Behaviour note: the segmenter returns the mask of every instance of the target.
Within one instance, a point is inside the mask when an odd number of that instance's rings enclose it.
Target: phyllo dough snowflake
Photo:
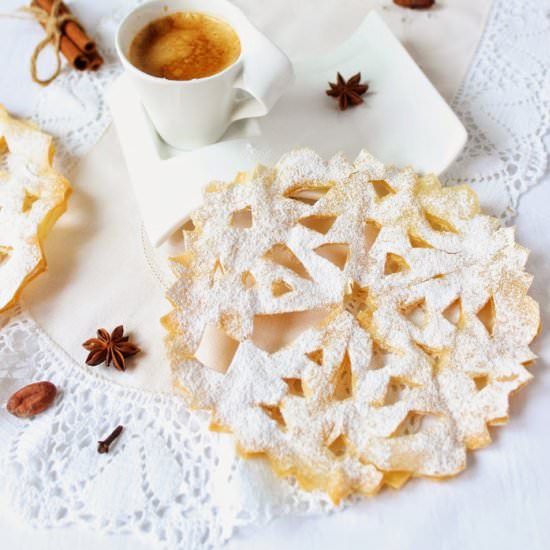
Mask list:
[[[33,278],[46,269],[46,262],[42,248],[44,239],[55,222],[65,210],[70,192],[70,185],[66,179],[55,171],[52,166],[53,150],[52,139],[33,125],[10,117],[6,110],[0,104],[0,312],[13,305],[24,286]]]
[[[186,251],[172,262],[178,279],[167,295],[175,308],[163,321],[169,333],[167,341],[177,387],[186,394],[190,406],[211,411],[213,429],[232,432],[243,456],[266,456],[277,474],[294,476],[303,488],[325,490],[335,502],[351,493],[374,494],[385,484],[398,488],[411,476],[446,478],[466,468],[466,451],[490,443],[488,426],[503,424],[508,419],[508,397],[532,378],[526,368],[535,358],[529,347],[539,328],[539,307],[527,294],[532,277],[524,271],[528,251],[515,243],[513,229],[500,227],[498,220],[480,213],[476,194],[466,186],[443,188],[435,177],[419,177],[411,170],[386,167],[364,150],[352,164],[338,154],[327,163],[309,149],[290,152],[272,169],[259,167],[229,183],[213,183],[206,189],[204,205],[193,213],[185,231]]]

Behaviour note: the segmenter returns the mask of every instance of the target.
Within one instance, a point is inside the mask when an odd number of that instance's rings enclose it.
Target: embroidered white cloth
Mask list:
[[[50,379],[63,390],[57,405],[46,414],[26,422],[0,412],[0,499],[37,527],[87,527],[99,533],[144,535],[153,547],[209,548],[228,540],[238,527],[263,524],[278,515],[318,513],[332,508],[321,494],[299,492],[292,483],[281,482],[259,461],[241,461],[234,456],[232,438],[208,433],[203,416],[188,413],[179,400],[169,393],[168,367],[163,360],[162,331],[157,321],[167,310],[161,286],[150,271],[141,241],[140,225],[113,131],[75,168],[75,162],[97,142],[110,121],[102,93],[119,68],[112,61],[97,75],[69,72],[40,93],[33,113],[16,97],[14,84],[1,88],[0,102],[8,103],[11,96],[16,113],[27,115],[60,138],[59,164],[69,169],[76,188],[69,212],[55,229],[47,245],[51,271],[33,284],[25,295],[25,307],[3,317],[0,333],[0,402],[30,380]],[[370,7],[376,6],[443,94],[452,102],[470,132],[469,146],[447,175],[449,182],[468,181],[480,194],[485,207],[506,221],[512,217],[521,194],[540,179],[546,168],[547,152],[542,141],[549,124],[550,0],[495,0],[473,60],[489,2],[449,0],[431,12],[410,12],[393,6],[389,1],[353,1],[342,11],[339,3],[283,2],[269,8],[263,3],[241,0],[239,4],[259,26],[296,57],[321,52],[344,39]],[[468,499],[482,498],[491,474],[484,478],[473,469],[464,478],[442,485],[424,481],[398,495],[385,494],[350,511],[376,517],[370,525],[387,525],[398,510],[404,538],[387,529],[386,539],[374,538],[380,544],[413,548],[415,521],[423,505],[435,515],[445,501],[450,518],[456,513],[467,523],[475,520],[464,511]],[[85,353],[79,344],[99,326],[112,327],[123,321],[147,353],[126,375],[82,366]],[[520,467],[511,452],[526,441],[516,430],[506,449],[496,444],[487,452],[497,465],[509,459],[504,470]],[[97,455],[94,442],[119,423],[128,426],[112,455]],[[96,28],[100,43],[108,44],[117,19],[128,7],[121,4]],[[301,20],[319,34],[305,41],[300,31]],[[528,482],[533,507],[537,507],[535,477]],[[504,489],[490,501],[495,506],[509,497]],[[445,526],[430,526],[442,538]],[[76,1],[75,12],[91,10]],[[536,533],[536,526],[527,520],[524,528]],[[459,500],[452,491],[465,493]]]

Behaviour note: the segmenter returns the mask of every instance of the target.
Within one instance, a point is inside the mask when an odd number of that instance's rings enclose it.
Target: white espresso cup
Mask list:
[[[141,100],[143,105],[159,135],[169,144],[177,148],[189,150],[216,142],[233,122],[241,119],[266,115],[293,80],[293,71],[291,63],[287,56],[252,24],[243,12],[226,0],[165,0],[146,3],[131,11],[121,23],[116,34],[116,49],[122,63]],[[198,12],[217,17],[229,23],[238,34],[241,44],[241,56],[230,66],[211,76],[190,80],[170,80],[150,75],[140,70],[131,63],[128,56],[131,43],[138,32],[151,21],[177,12]]]

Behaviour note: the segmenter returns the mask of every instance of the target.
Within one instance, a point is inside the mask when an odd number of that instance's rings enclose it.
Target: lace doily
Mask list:
[[[228,539],[236,528],[252,523],[260,524],[280,514],[320,512],[331,508],[324,496],[299,492],[292,484],[275,480],[258,464],[244,463],[234,457],[232,440],[207,433],[205,418],[188,412],[177,397],[123,388],[74,363],[23,310],[17,309],[0,319],[0,401],[4,402],[14,390],[31,381],[46,379],[63,383],[64,392],[56,407],[36,419],[22,422],[0,411],[3,439],[0,449],[0,495],[36,527],[64,527],[78,524],[102,533],[141,533],[167,545],[188,548],[215,546]],[[477,53],[453,107],[468,128],[470,138],[466,149],[447,175],[447,182],[463,181],[473,186],[490,212],[507,221],[513,217],[521,194],[538,181],[546,169],[547,153],[542,142],[550,121],[550,0],[495,0]],[[41,94],[33,118],[45,131],[62,138],[59,160],[66,170],[95,144],[111,120],[103,94],[107,84],[119,73],[112,51],[105,47],[125,6],[99,26],[99,40],[108,63],[98,74],[66,72]],[[106,434],[118,421],[130,427],[118,443],[125,452],[98,456],[92,447],[100,434]]]
[[[462,182],[471,185],[478,194],[485,209],[506,223],[511,222],[516,214],[521,195],[537,183],[546,171],[548,155],[543,139],[550,127],[550,51],[546,46],[550,33],[550,3],[546,0],[514,0],[508,2],[497,0],[493,5],[477,54],[452,105],[454,110],[467,128],[469,137],[466,147],[457,160],[446,173],[445,182],[451,184]]]
[[[319,496],[305,500],[297,487],[270,479],[261,467],[250,468],[235,458],[232,441],[208,431],[207,415],[189,412],[179,397],[130,389],[107,381],[92,370],[78,367],[36,324],[23,310],[16,308],[9,319],[6,315],[0,318],[0,379],[0,401],[5,401],[12,392],[33,380],[50,380],[63,391],[55,406],[36,418],[24,422],[9,415],[3,408],[0,413],[4,437],[9,439],[9,444],[3,443],[0,458],[0,484],[14,509],[25,515],[34,525],[42,527],[64,527],[79,524],[107,533],[137,533],[148,535],[172,548],[211,548],[228,539],[236,528],[252,522],[263,523],[275,515],[291,511],[302,513],[318,512],[328,507],[328,498]],[[107,434],[117,422],[128,427],[118,443],[117,451],[102,456],[94,450],[98,434]],[[250,487],[262,488],[259,495],[250,494]],[[273,505],[265,510],[267,494]],[[243,501],[247,503],[246,509],[239,504]]]

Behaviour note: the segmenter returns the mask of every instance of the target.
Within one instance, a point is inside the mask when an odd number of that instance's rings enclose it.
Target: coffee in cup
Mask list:
[[[207,77],[217,74],[236,62],[241,53],[241,45],[239,37],[230,24],[216,17],[198,12],[177,12],[152,21],[146,25],[137,33],[130,46],[129,53],[129,61],[139,69],[153,76],[173,80],[189,80]]]
[[[219,140],[233,122],[248,118],[265,116],[293,79],[292,65],[286,55],[253,25],[241,10],[228,0],[152,0],[135,7],[120,24],[115,41],[117,52],[126,72],[155,130],[166,143],[179,149],[190,150],[209,145]]]

